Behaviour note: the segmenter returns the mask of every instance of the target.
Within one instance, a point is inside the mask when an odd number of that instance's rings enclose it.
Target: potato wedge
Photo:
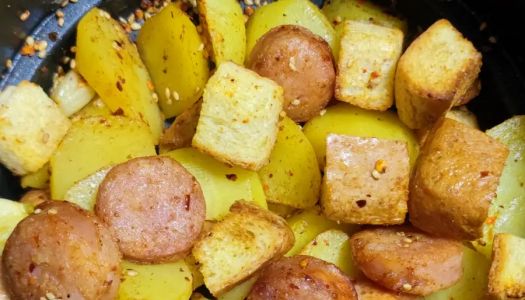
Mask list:
[[[214,159],[207,155],[203,154],[192,148],[179,149],[163,154],[176,160],[186,168],[198,181],[204,194],[206,202],[206,220],[220,220],[227,214],[232,204],[239,199],[252,202],[257,205],[263,208],[267,208],[264,192],[257,173],[236,167],[231,167]]]
[[[489,209],[488,217],[483,226],[483,237],[473,243],[474,247],[488,258],[491,258],[492,248],[492,242],[496,233],[509,233],[521,237],[525,237],[525,188],[524,184],[525,180],[525,116],[516,116],[509,119],[487,131],[487,134],[501,142],[507,146],[510,152],[508,157],[500,179],[496,194],[496,198],[491,202]]]
[[[316,203],[320,194],[321,177],[315,153],[310,143],[302,132],[301,128],[290,119],[286,117],[279,124],[279,130],[276,142],[271,154],[269,163],[258,171],[268,202],[282,204],[296,208],[306,208],[313,207]]]
[[[9,236],[18,223],[27,216],[29,212],[24,204],[6,199],[0,198],[0,254],[3,249],[6,241]]]
[[[304,133],[311,143],[317,155],[317,159],[321,169],[324,169],[326,152],[326,138],[330,133],[351,135],[362,137],[374,137],[384,139],[407,141],[410,160],[410,165],[413,167],[419,151],[418,143],[413,132],[406,127],[397,117],[394,112],[378,112],[365,110],[346,104],[341,103],[326,109],[326,113],[307,122],[303,129]]]
[[[286,254],[286,256],[292,256],[297,254],[311,241],[319,234],[330,229],[337,229],[349,233],[355,232],[360,227],[353,225],[349,225],[337,224],[336,222],[329,220],[321,214],[320,210],[316,207],[311,209],[305,210],[302,212],[289,218],[287,222],[294,234],[295,238],[295,242],[293,246]]]
[[[147,125],[142,121],[120,116],[112,116],[110,117],[94,117],[83,119],[73,122],[72,126],[50,161],[51,173],[50,183],[51,195],[53,199],[64,199],[65,194],[69,188],[79,181],[98,170],[111,164],[123,162],[135,157],[156,155],[153,139]]]
[[[112,19],[106,11],[94,8],[82,18],[77,28],[76,62],[77,70],[97,93],[112,112],[118,112],[135,119],[142,120],[149,126],[155,143],[157,143],[163,128],[163,121],[158,106],[153,97],[153,93],[150,89],[151,82],[148,72],[140,58],[136,47],[129,38],[118,22]]]
[[[302,249],[297,255],[306,255],[315,257],[333,264],[343,271],[348,276],[354,279],[363,275],[353,261],[351,248],[348,234],[340,230],[334,229],[330,229],[319,234]]]
[[[49,163],[46,163],[44,166],[37,171],[32,173],[30,173],[21,177],[21,186],[24,188],[35,188],[40,189],[45,188],[48,186],[49,182],[50,172],[49,167]]]
[[[108,166],[101,169],[81,180],[80,180],[70,187],[65,194],[64,199],[65,200],[76,204],[82,208],[93,212],[95,206],[98,188],[111,168],[111,166]]]
[[[137,300],[141,299],[156,300],[185,300],[189,299],[192,293],[192,275],[184,259],[173,263],[167,263],[152,265],[135,264],[124,260],[121,265],[123,272],[122,282],[119,289],[118,296],[118,300]]]
[[[241,65],[244,63],[246,47],[246,35],[244,17],[242,9],[237,0],[199,0],[197,3],[200,19],[211,43],[213,56],[216,65],[226,61],[231,61]]]
[[[204,46],[195,26],[190,19],[174,2],[167,6],[159,13],[146,21],[137,38],[137,45],[142,58],[151,75],[160,103],[161,109],[167,118],[177,116],[194,103],[201,97],[204,86],[209,76],[208,64],[203,51]]]
[[[247,40],[246,57],[250,57],[250,54],[258,39],[271,29],[280,25],[299,25],[305,27],[314,33],[326,40],[334,53],[336,42],[336,35],[335,31],[330,23],[317,7],[310,0],[280,0],[258,8],[250,18],[246,26],[246,36]]]

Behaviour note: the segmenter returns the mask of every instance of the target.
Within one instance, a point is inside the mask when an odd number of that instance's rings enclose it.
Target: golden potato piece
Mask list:
[[[354,261],[360,269],[369,279],[386,288],[398,292],[404,292],[410,294],[424,296],[453,285],[462,277],[462,263],[463,251],[461,243],[452,240],[432,237],[408,226],[393,226],[395,227],[377,228],[364,230],[355,234],[351,238],[351,245]]]
[[[435,235],[459,239],[470,240],[478,238],[482,235],[482,226],[487,217],[490,201],[496,196],[496,189],[509,151],[506,146],[482,132],[451,119],[446,118],[436,124],[435,128],[430,132],[421,151],[415,171],[410,184],[409,214],[411,223],[418,228]]]
[[[262,168],[268,161],[277,137],[279,115],[282,110],[283,100],[283,91],[281,87],[271,80],[260,76],[256,73],[230,62],[225,62],[219,66],[206,85],[203,97],[203,102],[196,132],[192,141],[192,146],[197,149],[212,156],[220,161],[256,171]]]
[[[208,62],[204,54],[204,45],[196,28],[190,19],[174,2],[165,7],[156,15],[146,21],[137,38],[137,46],[143,60],[151,75],[163,114],[168,118],[177,116],[196,102],[200,98],[209,75]]]
[[[335,92],[336,99],[366,109],[384,111],[391,107],[394,101],[394,77],[397,63],[402,51],[404,37],[402,30],[356,21],[345,21],[343,26],[339,56],[337,64],[337,74]]]
[[[396,106],[401,120],[410,128],[416,129],[431,125],[457,101],[461,100],[477,79],[481,66],[481,55],[474,47],[471,42],[465,39],[460,32],[456,30],[449,21],[443,19],[436,22],[417,38],[407,49],[401,57],[398,64],[395,81],[395,92]]]
[[[500,233],[495,236],[493,245],[493,259],[489,274],[489,292],[498,299],[517,298],[525,297],[525,260],[523,256],[523,249],[525,249],[525,239],[505,233]]]
[[[289,300],[301,299],[320,300],[356,300],[358,299],[351,280],[347,277],[334,265],[310,256],[299,255],[293,257],[283,258],[275,262],[264,268],[247,298],[247,300],[266,300],[270,299]]]
[[[160,152],[162,153],[181,148],[190,147],[194,135],[196,131],[198,121],[202,104],[202,101],[198,101],[178,116],[168,129],[165,130],[159,141]]]
[[[405,142],[331,134],[327,138],[326,166],[322,192],[321,203],[325,215],[330,219],[340,222],[356,224],[366,224],[385,225],[400,224],[404,222],[407,210],[408,190],[410,172],[408,150]]]
[[[32,209],[26,205],[22,203],[6,199],[0,198],[0,254],[3,249],[6,241],[14,229],[21,220],[25,218]],[[0,276],[0,281],[2,281],[1,278]]]
[[[48,188],[49,185],[50,173],[49,163],[46,163],[45,165],[35,172],[25,175],[21,177],[20,182],[22,188],[30,188],[41,189]]]
[[[221,221],[213,225],[209,233],[202,238],[193,248],[193,255],[199,264],[206,286],[214,296],[219,296],[249,277],[273,259],[281,256],[292,247],[294,240],[293,234],[285,220],[271,212],[244,201],[238,201],[230,209],[230,213]]]
[[[284,110],[290,118],[297,122],[304,122],[319,114],[332,98],[334,92],[335,78],[335,65],[330,48],[327,42],[304,27],[291,25],[282,25],[271,30],[260,38],[251,53],[247,66],[262,76],[272,79],[284,88]]]

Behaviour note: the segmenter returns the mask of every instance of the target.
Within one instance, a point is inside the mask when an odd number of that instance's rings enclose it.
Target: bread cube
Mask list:
[[[342,135],[330,134],[327,138],[326,166],[322,192],[321,204],[325,215],[330,219],[340,222],[356,224],[366,224],[383,225],[400,224],[404,222],[407,210],[408,190],[410,172],[408,151],[406,142],[371,138],[365,138]]]
[[[489,274],[489,293],[499,299],[514,298],[520,298],[525,297],[525,259],[523,255],[523,249],[525,249],[525,239],[509,234],[503,233],[495,235],[493,246],[493,258]]]
[[[482,226],[487,217],[490,203],[495,196],[499,180],[508,155],[508,150],[505,145],[487,135],[481,131],[449,118],[443,118],[429,133],[421,150],[415,170],[410,183],[410,195],[409,208],[410,220],[413,225],[433,235],[463,240],[473,240],[482,236]]]
[[[465,102],[465,97],[472,97],[476,92],[475,85],[480,83],[476,81],[482,64],[481,55],[475,48],[449,21],[443,19],[436,22],[431,26],[416,39],[412,43],[401,57],[398,64],[395,80],[395,95],[396,105],[400,119],[409,127],[413,129],[418,129],[432,124],[456,102]]]
[[[210,78],[204,90],[202,108],[195,135],[192,141],[192,146],[203,152],[208,154],[223,162],[253,170],[258,170],[267,163],[277,137],[279,115],[282,111],[283,101],[283,89],[273,81],[260,76],[254,72],[230,62],[221,63],[214,75]]]
[[[343,25],[343,31],[341,39],[335,95],[338,100],[346,102],[367,109],[384,111],[392,106],[394,97],[394,79],[397,62],[402,52],[403,40],[403,34],[401,30],[357,21],[345,21]]]
[[[92,100],[95,95],[95,92],[76,71],[70,70],[67,74],[57,79],[51,92],[51,97],[58,105],[65,115],[69,117],[80,110]]]
[[[273,259],[281,256],[291,248],[294,242],[294,235],[284,219],[269,211],[243,201],[237,201],[230,209],[230,213],[221,221],[212,225],[211,230],[193,247],[193,256],[200,265],[199,269],[203,276],[206,286],[214,296],[219,296],[254,273]]]
[[[17,86],[8,86],[0,95],[0,162],[17,175],[23,175],[39,170],[47,162],[70,127],[70,121],[38,85],[24,81]]]

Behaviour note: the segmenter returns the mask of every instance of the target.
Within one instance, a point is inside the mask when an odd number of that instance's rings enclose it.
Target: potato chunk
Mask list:
[[[0,198],[0,254],[4,247],[6,241],[18,223],[23,219],[28,216],[28,210],[26,206],[22,203]]]
[[[77,70],[97,93],[112,112],[119,112],[131,118],[144,121],[148,125],[156,145],[162,131],[163,123],[159,108],[153,96],[150,77],[140,57],[135,44],[131,42],[128,36],[117,21],[111,18],[107,12],[94,8],[83,17],[77,27],[77,46],[76,54]]]
[[[397,62],[401,54],[403,43],[403,33],[398,29],[355,21],[346,21],[343,26],[338,64],[338,73],[336,79],[335,97],[339,100],[367,109],[384,111],[392,106],[394,99],[394,78]]]
[[[463,249],[461,243],[452,240],[432,237],[410,227],[402,226],[393,227],[368,229],[357,233],[351,237],[351,245],[353,257],[356,264],[367,277],[385,288],[395,291],[424,296],[453,285],[462,277],[462,267]]]
[[[410,183],[410,195],[409,208],[410,220],[413,225],[425,231],[435,235],[459,239],[472,240],[480,237],[482,233],[482,225],[487,217],[490,201],[495,197],[498,184],[508,153],[507,147],[498,141],[478,130],[451,119],[445,118],[437,124],[429,134],[423,147],[412,179]]]
[[[95,92],[76,71],[71,70],[63,76],[58,78],[51,92],[51,97],[57,104],[67,117],[72,115],[80,110],[89,103],[91,99],[95,96]]]
[[[494,241],[494,250],[492,263],[489,274],[489,292],[499,299],[506,299],[507,297],[516,298],[525,297],[525,260],[522,253],[525,248],[525,239],[510,234],[500,233],[495,236]]]
[[[332,134],[327,137],[326,165],[321,200],[324,214],[329,218],[336,221],[355,224],[366,224],[385,225],[400,224],[404,222],[407,210],[408,190],[408,184],[410,172],[408,152],[406,143],[400,141],[382,140],[374,138],[364,138]]]
[[[282,255],[290,249],[294,240],[293,234],[284,219],[268,211],[242,201],[232,206],[228,215],[221,221],[213,225],[210,232],[203,237],[193,248],[193,255],[200,264],[200,269],[207,287],[214,296],[219,296],[241,281],[247,278],[274,258]]]
[[[45,93],[40,86],[23,80],[18,86],[10,86],[0,93],[0,162],[17,175],[23,175],[37,171],[46,164],[70,127],[70,122],[64,114],[58,107]]]
[[[236,165],[252,170],[258,170],[267,163],[277,137],[279,115],[282,110],[283,102],[283,89],[274,82],[258,75],[254,72],[227,61],[220,65],[215,73],[208,82],[204,91],[202,108],[195,135],[192,142],[192,146],[224,162]]]
[[[151,75],[160,103],[161,109],[167,118],[177,116],[199,100],[209,75],[208,63],[204,53],[204,45],[195,26],[190,19],[174,2],[165,7],[158,14],[147,20],[141,30],[137,39],[137,45],[142,58]]]
[[[398,64],[395,81],[395,92],[396,106],[401,120],[409,127],[413,129],[418,129],[432,124],[457,101],[461,101],[464,95],[468,93],[478,76],[481,66],[481,55],[474,47],[471,42],[465,39],[460,32],[456,30],[449,21],[443,19],[436,22],[423,33],[412,43],[401,57]]]

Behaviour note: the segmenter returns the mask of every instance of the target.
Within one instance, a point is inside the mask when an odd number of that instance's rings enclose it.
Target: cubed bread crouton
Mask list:
[[[449,21],[443,19],[436,22],[418,37],[407,49],[400,59],[397,68],[395,80],[395,95],[396,105],[400,119],[410,128],[416,129],[431,125],[456,102],[464,102],[466,98],[472,97],[476,94],[474,84],[480,84],[476,81],[482,64],[481,55],[475,48]]]
[[[221,161],[248,169],[258,170],[267,163],[277,136],[279,115],[282,110],[283,102],[283,89],[273,81],[260,76],[254,72],[230,62],[221,63],[214,75],[210,78],[204,90],[202,108],[195,135],[192,142],[193,147],[212,156]]]
[[[523,249],[525,249],[525,239],[510,234],[503,233],[495,235],[493,249],[493,257],[489,275],[489,293],[500,299],[525,297],[525,258],[523,255]]]
[[[51,92],[51,98],[55,101],[66,116],[70,116],[79,111],[93,99],[95,92],[76,71],[70,70],[67,74],[57,79]]]
[[[338,100],[346,102],[367,109],[384,111],[392,106],[394,97],[394,78],[397,62],[401,54],[403,43],[403,34],[401,30],[357,21],[345,21],[342,33],[335,93]]]
[[[404,222],[407,210],[408,186],[410,172],[408,150],[405,142],[372,138],[364,138],[342,135],[330,134],[327,138],[326,164],[321,201],[324,213],[329,219],[341,222],[357,224],[400,224]]]
[[[410,185],[410,195],[409,208],[410,220],[413,225],[427,232],[439,236],[465,240],[472,240],[480,237],[482,233],[482,226],[487,217],[490,203],[495,196],[498,184],[508,153],[507,147],[503,144],[478,130],[448,118],[442,118],[429,133],[421,150],[415,170]]]
[[[193,247],[193,255],[200,265],[200,271],[203,275],[206,286],[214,296],[218,296],[225,292],[238,283],[244,280],[270,261],[281,256],[291,248],[294,242],[294,235],[284,219],[271,212],[240,200],[230,207],[230,213],[221,221],[214,224],[209,232]]]
[[[51,99],[44,92],[41,87],[23,80],[18,86],[8,86],[0,95],[0,161],[16,175],[23,175],[39,170],[47,162],[70,127],[70,121]]]

